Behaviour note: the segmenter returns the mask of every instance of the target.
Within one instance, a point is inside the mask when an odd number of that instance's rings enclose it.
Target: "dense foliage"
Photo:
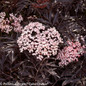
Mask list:
[[[24,86],[33,86],[34,83],[35,85],[36,86],[42,86],[40,85],[47,86],[86,86],[86,0],[0,0],[0,83],[3,83],[4,86],[8,86],[5,83],[9,82],[13,86],[16,84],[16,86],[20,86],[18,84],[26,83],[25,84]]]

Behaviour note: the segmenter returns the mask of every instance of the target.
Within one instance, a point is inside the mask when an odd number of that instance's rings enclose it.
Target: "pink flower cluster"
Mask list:
[[[69,63],[74,61],[78,61],[78,58],[76,57],[80,57],[84,52],[84,46],[80,46],[82,45],[77,41],[73,43],[72,41],[68,41],[66,42],[70,45],[65,47],[64,48],[64,49],[58,53],[57,58],[58,59],[60,60],[59,65],[60,66],[68,65]]]
[[[13,30],[16,32],[21,32],[23,27],[22,27],[20,23],[21,23],[22,20],[23,22],[23,18],[20,14],[17,18],[14,14],[13,16],[13,13],[11,13],[9,18],[12,23],[10,24],[13,26]]]
[[[4,32],[8,33],[12,30],[12,26],[11,28],[9,24],[10,22],[7,17],[5,20],[6,14],[5,12],[1,12],[0,15],[0,28],[2,32]]]
[[[22,28],[21,24],[20,24],[23,19],[21,15],[18,16],[20,17],[15,17],[17,16],[13,15],[13,13],[11,13],[9,18],[6,18],[6,13],[5,12],[1,12],[0,15],[0,28],[2,32],[8,33],[13,30],[16,32],[21,32]]]
[[[36,22],[32,22],[30,23],[27,25],[26,25],[22,31],[22,33],[20,37],[18,38],[17,42],[19,46],[20,50],[20,52],[24,52],[22,51],[26,50],[30,51],[28,52],[35,56],[37,56],[37,59],[42,60],[42,58],[47,57],[49,58],[51,55],[56,55],[57,53],[59,43],[62,43],[62,40],[59,33],[58,32],[54,27],[52,28],[46,28],[42,23]]]

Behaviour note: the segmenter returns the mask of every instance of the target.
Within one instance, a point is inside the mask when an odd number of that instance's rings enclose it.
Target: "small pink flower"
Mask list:
[[[13,13],[11,13],[9,18],[4,18],[6,17],[6,13],[5,12],[1,12],[0,15],[0,27],[1,31],[7,33],[8,35],[10,31],[11,32],[13,30],[16,32],[21,32],[22,28],[21,24],[20,24],[23,19],[21,15],[18,16],[20,17],[16,17]]]
[[[77,40],[74,44],[72,41],[67,41],[67,42],[69,45],[65,47],[64,46],[64,50],[63,48],[61,52],[60,50],[57,56],[57,59],[60,60],[59,66],[62,66],[67,65],[71,62],[76,61],[78,61],[78,57],[80,57],[84,52],[84,47],[82,46],[81,45]]]

